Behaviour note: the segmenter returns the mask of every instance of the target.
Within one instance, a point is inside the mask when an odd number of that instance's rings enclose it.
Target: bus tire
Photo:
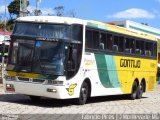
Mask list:
[[[138,85],[137,93],[137,97],[135,98],[140,99],[142,98],[142,96],[144,90],[144,86],[142,82],[141,82],[139,86]]]
[[[138,87],[137,82],[135,80],[132,86],[132,91],[130,95],[130,99],[132,100],[136,99],[137,95],[138,91],[137,93]]]
[[[40,100],[40,96],[29,96],[32,102],[33,100],[35,102]]]
[[[85,82],[83,82],[82,86],[81,86],[79,98],[77,100],[77,104],[80,105],[84,105],[86,103],[88,96],[89,93],[88,88],[88,84]]]

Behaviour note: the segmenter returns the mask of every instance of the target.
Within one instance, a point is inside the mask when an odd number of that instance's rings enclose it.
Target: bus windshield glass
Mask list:
[[[56,75],[63,75],[65,70],[64,69],[64,62],[68,56],[65,56],[67,52],[67,50],[72,49],[68,46],[72,43],[77,44],[81,44],[82,38],[82,33],[83,29],[81,25],[74,24],[72,25],[59,24],[43,23],[21,22],[17,22],[16,24],[12,35],[8,61],[7,70],[11,70],[16,71],[40,73]]]
[[[14,29],[13,34],[13,35],[20,36],[35,37],[51,38],[67,39],[71,38],[70,37],[70,29],[71,29],[69,25],[59,24],[49,24],[37,23],[33,23],[25,22],[27,23],[21,22],[17,22]]]
[[[12,68],[8,68],[11,70],[11,69],[17,71],[30,72],[41,73],[59,75],[63,75],[64,69],[64,65],[65,53],[64,49],[65,47],[65,43],[63,42],[55,42],[41,41],[35,40],[37,41],[29,40],[17,40],[12,43],[13,50],[12,52],[10,64],[12,65]]]

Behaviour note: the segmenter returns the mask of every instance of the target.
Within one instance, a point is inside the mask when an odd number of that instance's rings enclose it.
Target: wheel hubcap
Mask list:
[[[87,97],[87,91],[85,87],[83,87],[81,91],[81,96],[82,100],[85,100]]]

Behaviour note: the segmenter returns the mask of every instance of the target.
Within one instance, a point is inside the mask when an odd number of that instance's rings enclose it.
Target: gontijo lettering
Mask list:
[[[124,67],[135,68],[140,68],[141,64],[141,61],[139,60],[125,59],[120,59],[120,67]]]

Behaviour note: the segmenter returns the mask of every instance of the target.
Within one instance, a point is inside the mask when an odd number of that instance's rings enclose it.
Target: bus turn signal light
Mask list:
[[[56,89],[52,89],[48,88],[47,91],[47,92],[51,92],[56,93],[58,91]]]

